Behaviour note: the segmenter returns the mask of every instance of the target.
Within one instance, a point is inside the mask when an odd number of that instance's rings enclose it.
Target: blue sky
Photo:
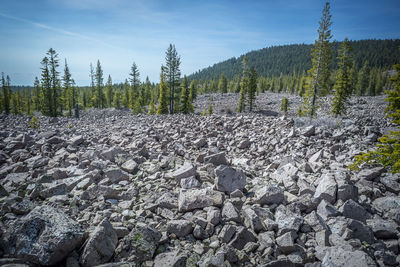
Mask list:
[[[31,85],[35,76],[40,76],[40,61],[51,46],[57,51],[62,63],[59,70],[62,71],[64,58],[68,61],[72,76],[78,85],[89,85],[89,64],[100,60],[106,80],[109,73],[115,82],[123,82],[127,77],[133,61],[139,66],[142,82],[148,75],[153,82],[158,82],[160,67],[164,62],[165,52],[170,43],[174,43],[181,58],[181,70],[183,74],[189,74],[220,61],[254,50],[273,45],[300,43],[313,43],[317,35],[317,28],[324,2],[320,0],[261,0],[257,1],[217,0],[169,0],[4,0],[0,0],[0,70],[11,76],[12,85]],[[354,40],[372,38],[380,39],[391,38],[400,38],[400,0],[333,0],[331,4],[333,39],[342,40],[346,37]]]

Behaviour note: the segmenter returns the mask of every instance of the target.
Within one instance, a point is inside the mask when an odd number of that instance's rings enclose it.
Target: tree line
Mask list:
[[[40,112],[45,116],[55,117],[60,115],[71,116],[77,105],[83,108],[130,108],[134,114],[146,112],[150,114],[157,114],[190,113],[194,111],[193,102],[197,95],[197,85],[195,81],[189,81],[186,76],[181,79],[180,64],[180,57],[176,51],[175,46],[171,44],[166,51],[166,64],[161,66],[160,84],[151,83],[148,77],[141,83],[139,69],[135,62],[131,65],[129,76],[124,83],[113,84],[110,74],[104,84],[104,73],[99,59],[94,67],[90,62],[90,86],[78,87],[73,79],[66,58],[64,62],[63,73],[59,72],[60,62],[59,55],[54,49],[50,48],[41,62],[41,78],[35,77],[33,87],[12,87],[10,77],[2,72],[0,103],[0,110],[6,113],[21,114],[25,113],[29,115],[36,111]]]

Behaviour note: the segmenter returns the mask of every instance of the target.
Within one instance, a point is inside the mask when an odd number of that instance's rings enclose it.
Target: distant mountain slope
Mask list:
[[[273,46],[249,52],[246,55],[248,59],[250,67],[254,67],[259,75],[267,77],[293,73],[294,71],[301,72],[308,70],[311,66],[310,50],[313,45],[303,44],[294,44],[292,45]],[[400,63],[400,52],[398,48],[400,45],[400,39],[389,39],[385,40],[367,40],[351,41],[355,60],[358,68],[360,68],[365,60],[369,61],[371,67],[389,67],[396,63]],[[241,74],[241,62],[244,55],[237,58],[232,58],[201,70],[189,76],[190,79],[195,79],[199,80],[212,79],[219,76],[224,72],[228,79],[234,78],[233,76]],[[334,42],[333,45],[334,52],[332,66],[336,69],[336,63],[337,51],[341,42]]]

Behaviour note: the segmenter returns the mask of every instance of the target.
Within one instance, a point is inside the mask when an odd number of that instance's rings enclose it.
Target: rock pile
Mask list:
[[[375,117],[382,111],[381,98],[352,99],[354,106],[349,117],[341,120],[328,119],[310,122],[296,118],[269,116],[262,114],[219,114],[208,117],[193,115],[155,116],[131,115],[125,110],[85,111],[80,119],[68,118],[48,119],[40,116],[40,130],[28,129],[29,118],[20,116],[0,117],[0,167],[0,265],[11,264],[81,266],[188,266],[398,266],[400,262],[399,250],[400,232],[400,176],[387,173],[383,168],[366,166],[359,172],[351,172],[346,167],[355,155],[374,146],[378,136],[390,125],[385,119]],[[373,105],[379,110],[369,115],[364,112]]]

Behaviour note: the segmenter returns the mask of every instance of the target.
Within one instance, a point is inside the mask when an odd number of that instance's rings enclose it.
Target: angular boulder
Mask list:
[[[60,210],[46,205],[35,207],[29,214],[16,222],[9,236],[6,249],[8,254],[13,257],[20,258],[33,263],[46,266],[55,265],[61,261],[71,252],[82,244],[85,238],[85,233],[78,223],[73,220]]]
[[[276,186],[264,186],[257,190],[255,195],[257,203],[262,204],[272,205],[273,204],[279,204],[284,202],[284,193],[282,189],[280,187]]]
[[[224,192],[229,194],[230,193],[238,189],[241,190],[245,188],[246,182],[246,177],[242,170],[236,170],[233,168],[228,166],[222,165],[215,169],[215,185],[217,190],[220,191]]]
[[[108,262],[111,258],[114,252],[118,242],[118,238],[116,233],[111,224],[107,219],[104,219],[96,228],[90,235],[82,254],[80,260],[81,265],[86,267],[93,266]]]
[[[144,262],[152,259],[157,249],[158,243],[161,238],[161,233],[153,228],[146,225],[142,223],[138,223],[134,229],[126,236],[120,241],[115,251],[114,261],[121,261],[133,262],[139,266]]]

